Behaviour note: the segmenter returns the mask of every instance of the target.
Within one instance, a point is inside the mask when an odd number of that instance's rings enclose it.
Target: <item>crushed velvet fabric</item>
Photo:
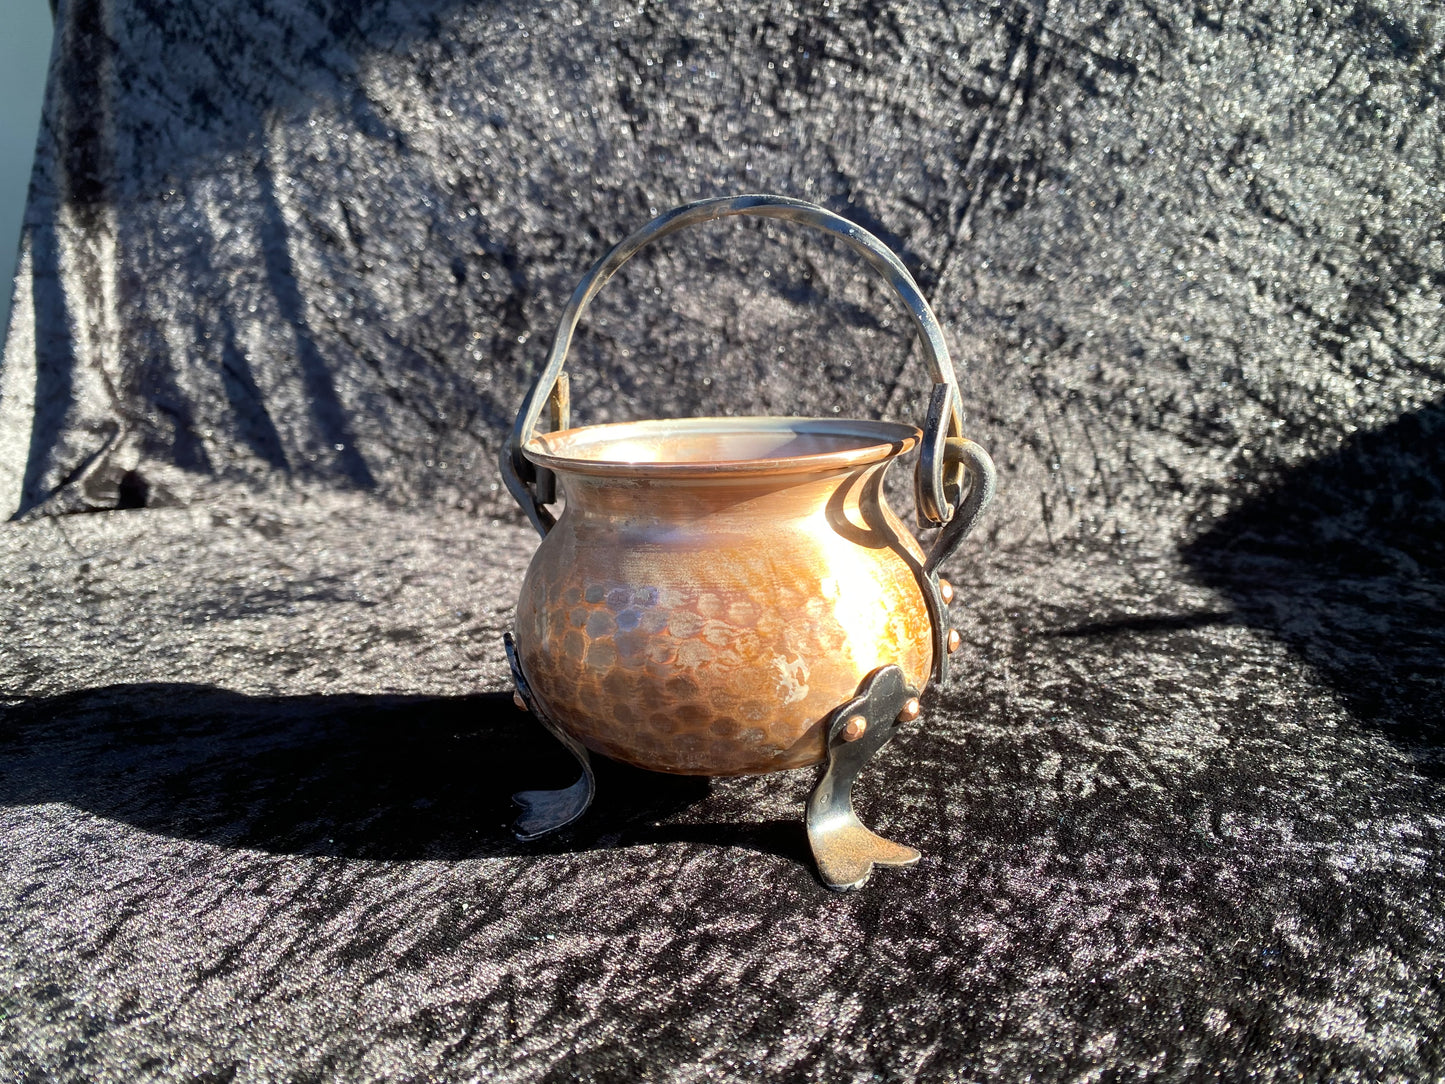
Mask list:
[[[748,8],[568,3],[64,0],[0,382],[0,979],[0,1075],[13,1080],[1424,1080],[1445,1077],[1445,782],[1440,707],[1445,689],[1445,202],[1441,186],[1443,24],[1427,3],[970,3]],[[800,816],[811,772],[719,781],[668,777],[601,763],[597,806],[571,830],[526,846],[509,835],[512,790],[571,782],[571,761],[512,705],[500,642],[534,538],[498,489],[494,456],[567,292],[606,246],[675,202],[752,189],[806,196],[852,217],[894,245],[933,301],[956,351],[970,431],[999,461],[1002,494],[987,524],[954,561],[961,674],[867,770],[857,792],[864,821],[926,855],[848,895],[829,894],[811,871]],[[708,412],[919,417],[927,383],[901,312],[839,245],[774,224],[729,222],[670,239],[619,274],[587,317],[571,365],[578,421]]]
[[[0,616],[21,634],[6,653],[3,800],[7,1066],[34,1079],[826,1079],[1307,1077],[1419,1080],[1439,1073],[1444,917],[1438,728],[1441,569],[1406,586],[1384,571],[1312,592],[1323,572],[1269,552],[1218,557],[1211,579],[1270,584],[1254,607],[1294,620],[1274,627],[1165,553],[993,548],[958,565],[965,675],[875,761],[858,788],[864,820],[926,853],[913,870],[880,870],[860,893],[834,896],[813,875],[800,816],[812,772],[716,781],[650,775],[601,762],[598,803],[576,827],[542,843],[516,844],[507,830],[513,789],[570,783],[576,767],[509,703],[497,643],[532,535],[462,514],[411,515],[355,498],[322,496],[300,504],[132,511],[28,522],[1,535],[5,580],[28,584]],[[1390,699],[1411,682],[1436,687],[1433,700]],[[1375,639],[1415,640],[1372,659]],[[1418,608],[1396,614],[1392,602],[1414,592]]]

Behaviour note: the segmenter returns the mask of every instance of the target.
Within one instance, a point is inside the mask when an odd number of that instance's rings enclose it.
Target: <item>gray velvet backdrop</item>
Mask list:
[[[66,5],[4,371],[4,506],[12,512],[107,506],[126,470],[185,494],[211,478],[234,485],[290,477],[376,491],[400,503],[492,504],[494,450],[572,283],[607,246],[657,211],[694,198],[752,190],[802,195],[850,215],[898,246],[952,333],[973,428],[1006,467],[1006,503],[994,521],[1010,541],[1187,529],[1268,467],[1330,452],[1347,436],[1427,405],[1440,394],[1441,132],[1439,29],[1423,8],[1273,4],[1212,14],[1207,6],[971,4],[792,11],[460,3],[171,5],[85,2]],[[578,352],[576,400],[583,420],[680,412],[833,412],[916,418],[923,382],[897,311],[848,257],[819,239],[726,225],[667,246],[605,293]]]
[[[1445,686],[1445,22],[1428,3],[898,3],[702,6],[590,3],[63,0],[0,383],[0,913],[1,1069],[20,1080],[601,1079],[1441,1079],[1445,924],[1440,706]],[[895,247],[932,300],[955,350],[969,430],[1000,463],[1001,498],[955,566],[964,674],[864,778],[866,818],[928,857],[848,898],[823,892],[802,852],[799,776],[706,783],[605,768],[598,809],[560,840],[523,848],[506,835],[508,791],[566,777],[566,763],[510,709],[500,641],[533,540],[496,481],[496,450],[575,279],[613,242],[674,203],[749,190],[802,196],[852,217]],[[918,420],[927,383],[902,312],[841,246],[776,225],[732,221],[671,239],[629,264],[589,313],[571,366],[578,421],[703,413],[839,414]]]

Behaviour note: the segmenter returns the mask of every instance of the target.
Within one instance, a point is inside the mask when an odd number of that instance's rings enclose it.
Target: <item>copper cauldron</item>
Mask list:
[[[523,792],[517,834],[527,840],[565,826],[584,812],[595,790],[588,750],[656,771],[716,776],[764,773],[828,762],[804,818],[823,881],[836,889],[861,886],[875,864],[911,865],[919,852],[877,837],[852,813],[851,786],[866,760],[920,713],[919,696],[930,680],[944,682],[957,637],[946,620],[953,589],[937,573],[990,501],[996,475],[987,453],[961,435],[959,394],[939,324],[901,261],[869,232],[820,207],[785,197],[751,195],[693,203],[658,218],[611,250],[583,278],[565,311],[547,363],[523,404],[501,465],[506,483],[543,537],[524,579],[508,650],[519,701],[578,757],[584,776],[567,790]],[[845,239],[884,275],[915,319],[936,381],[924,428],[878,421],[790,418],[708,418],[648,421],[570,428],[565,358],[580,315],[601,286],[645,243],[691,224],[740,213],[778,218],[825,230]],[[883,478],[890,462],[921,444],[915,490],[920,522],[943,528],[927,556],[884,500]],[[565,504],[559,519],[550,512],[559,488]],[[549,408],[551,432],[537,432],[544,408]]]

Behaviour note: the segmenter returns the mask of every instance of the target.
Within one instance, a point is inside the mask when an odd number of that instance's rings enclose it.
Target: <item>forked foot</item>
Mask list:
[[[513,823],[513,831],[517,839],[524,842],[533,840],[564,827],[579,818],[589,807],[594,795],[594,786],[592,774],[589,769],[577,782],[566,788],[555,790],[533,790],[517,792],[512,796],[514,803],[521,807],[522,811]]]
[[[828,723],[828,766],[808,802],[806,816],[807,833],[822,882],[830,888],[841,891],[857,889],[867,881],[875,865],[909,866],[921,859],[918,850],[882,838],[865,827],[856,816],[852,803],[852,787],[864,765],[895,735],[899,723],[918,716],[917,694],[908,687],[901,670],[892,664],[875,671],[864,681],[860,695],[835,711]]]
[[[515,793],[512,800],[523,810],[513,824],[513,832],[517,839],[524,842],[533,840],[567,826],[583,815],[592,802],[595,792],[595,779],[588,750],[554,723],[538,705],[522,672],[513,637],[507,632],[504,636],[505,649],[517,693],[530,714],[577,759],[583,774],[573,785],[557,790],[529,790]]]

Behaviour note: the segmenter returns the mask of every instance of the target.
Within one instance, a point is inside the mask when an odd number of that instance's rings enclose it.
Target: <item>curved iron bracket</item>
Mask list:
[[[852,787],[866,763],[896,735],[901,716],[918,693],[907,686],[902,670],[894,664],[876,669],[864,681],[859,695],[836,710],[828,722],[828,766],[808,801],[805,818],[808,837],[821,879],[830,889],[845,891],[860,888],[869,878],[875,865],[907,867],[920,861],[918,850],[879,837],[858,820],[852,805]]]
[[[938,456],[932,460],[932,470],[941,471],[945,462],[953,465],[961,479],[967,477],[969,484],[967,492],[940,531],[921,570],[920,579],[933,628],[934,658],[932,679],[941,686],[949,680],[949,643],[951,627],[948,615],[948,606],[940,587],[939,567],[948,560],[975,526],[994,497],[997,487],[997,471],[991,459],[981,446],[965,438],[949,438],[940,442]],[[960,485],[944,478],[942,485],[951,492],[953,500],[958,501]]]

